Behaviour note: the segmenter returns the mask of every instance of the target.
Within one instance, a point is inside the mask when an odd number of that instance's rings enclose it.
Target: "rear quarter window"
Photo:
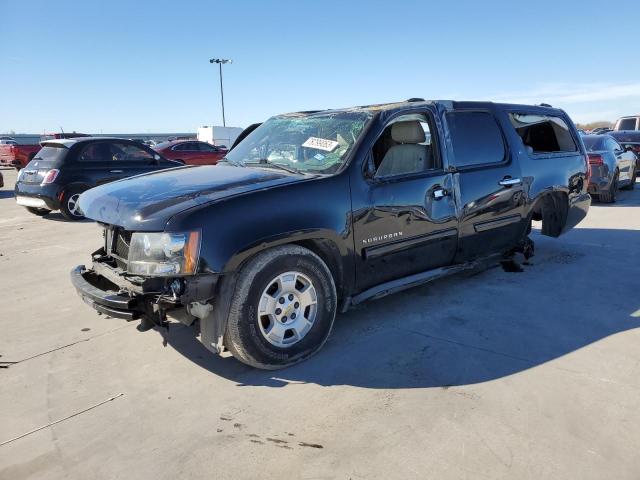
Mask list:
[[[636,118],[627,118],[619,120],[617,130],[635,130],[636,128]]]
[[[569,126],[565,120],[558,116],[529,114],[525,113],[510,113],[509,116],[512,125],[519,136],[528,152],[534,154],[541,154],[575,152],[577,151],[577,146],[574,140]]]

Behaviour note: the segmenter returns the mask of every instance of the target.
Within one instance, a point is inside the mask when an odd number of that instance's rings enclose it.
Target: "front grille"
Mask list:
[[[105,230],[105,248],[107,255],[114,259],[118,267],[123,270],[127,270],[127,262],[132,234],[133,233],[114,226],[112,230],[109,228]]]
[[[131,239],[132,233],[128,231],[118,229],[115,239],[115,244],[112,252],[121,257],[127,259],[128,257]]]

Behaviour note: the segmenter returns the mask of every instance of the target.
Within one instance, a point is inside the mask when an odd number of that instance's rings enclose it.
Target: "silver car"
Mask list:
[[[636,164],[637,160],[636,156],[630,148],[623,148],[611,135],[587,135],[582,138],[588,154],[590,169],[591,171],[588,192],[597,198],[600,202],[611,203],[616,201],[617,192],[619,188],[631,189],[635,188],[637,169]]]

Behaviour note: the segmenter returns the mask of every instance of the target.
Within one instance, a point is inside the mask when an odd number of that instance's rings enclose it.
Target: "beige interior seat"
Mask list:
[[[429,145],[419,145],[426,140],[425,133],[419,121],[403,121],[392,124],[391,129],[391,136],[396,145],[392,146],[386,153],[376,173],[377,176],[390,176],[414,173],[424,171],[429,168],[433,168],[432,161],[431,149]]]

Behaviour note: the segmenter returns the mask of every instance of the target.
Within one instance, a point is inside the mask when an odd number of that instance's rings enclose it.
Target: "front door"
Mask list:
[[[432,112],[427,111],[417,114],[404,115],[391,119],[369,154],[370,178],[367,182],[364,205],[354,206],[353,219],[356,256],[356,287],[361,290],[392,280],[438,267],[450,264],[454,258],[458,237],[456,212],[453,191],[452,175],[443,170],[437,135],[430,135],[435,131]]]
[[[524,215],[525,202],[523,181],[517,157],[509,151],[502,128],[492,110],[459,109],[447,114],[446,119],[454,154],[449,159],[453,162],[454,180],[458,204],[460,208],[460,247],[456,260],[460,262],[495,253],[500,253],[513,247],[522,236],[527,226],[528,219]]]
[[[154,157],[154,153],[150,150],[141,147],[133,143],[125,142],[115,142],[111,144],[112,152],[112,161],[110,170],[114,176],[114,179],[126,178],[137,175],[154,171],[159,168],[158,162]]]

